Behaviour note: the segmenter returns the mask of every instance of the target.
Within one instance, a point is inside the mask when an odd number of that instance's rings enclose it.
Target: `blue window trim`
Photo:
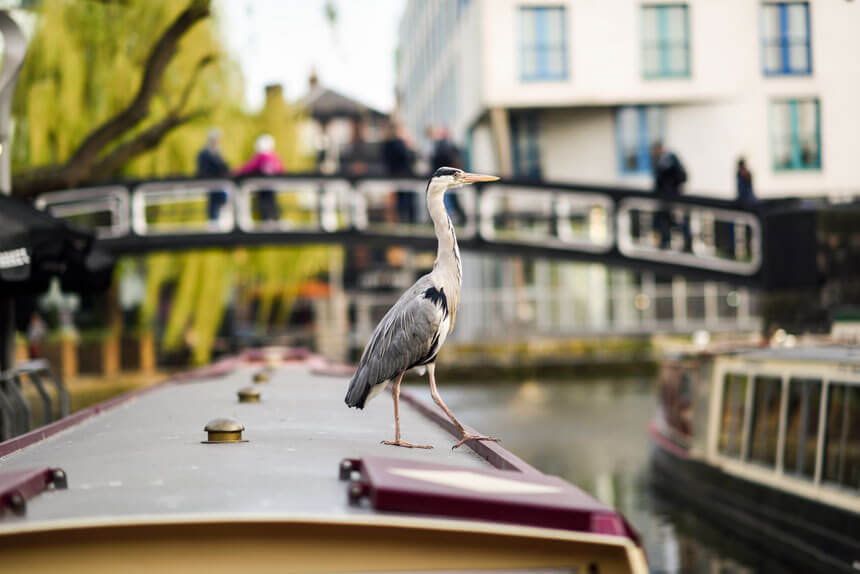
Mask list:
[[[648,174],[652,173],[651,158],[651,145],[654,140],[661,139],[665,129],[665,114],[661,115],[659,129],[660,133],[656,137],[648,131],[648,110],[654,108],[662,109],[662,106],[635,105],[616,108],[615,126],[616,146],[619,173],[623,175],[635,175]],[[625,157],[621,124],[619,117],[623,109],[636,109],[637,119],[637,167],[633,169],[628,169],[625,164]]]
[[[567,11],[565,6],[521,6],[519,18],[520,34],[520,80],[525,82],[538,81],[563,81],[568,79],[567,28]],[[561,22],[561,45],[547,45],[542,39],[546,38],[548,26],[548,16],[551,11],[558,11]],[[536,44],[528,46],[525,43],[525,32],[526,20],[523,15],[528,11],[534,12],[536,28],[535,32]],[[525,74],[526,53],[535,50],[539,52],[538,61],[538,70],[533,74]],[[559,49],[561,53],[561,71],[557,73],[551,73],[548,69],[548,53]]]
[[[645,79],[680,78],[689,78],[691,74],[691,50],[689,12],[689,6],[685,3],[676,3],[672,4],[647,4],[642,6],[642,74]],[[678,9],[682,10],[684,18],[684,36],[683,45],[670,46],[666,39],[669,10]],[[657,15],[657,44],[648,44],[645,40],[645,22],[644,13],[649,10],[655,10]],[[685,56],[685,65],[683,71],[675,72],[671,70],[669,55],[672,49],[682,49]],[[658,72],[650,72],[646,69],[645,54],[648,49],[658,49],[660,61]]]
[[[812,74],[812,66],[811,13],[808,1],[791,1],[787,2],[762,2],[760,14],[762,71],[764,76],[780,76],[791,75],[804,76]],[[807,61],[805,67],[792,68],[790,60],[790,48],[792,44],[789,33],[788,7],[792,5],[801,5],[805,7],[806,25],[806,35],[805,42],[807,53]],[[766,7],[777,7],[779,11],[779,20],[780,26],[779,37],[775,39],[768,38],[765,31],[765,24],[764,11]],[[780,48],[780,67],[776,69],[768,69],[767,64],[767,47],[778,44]]]
[[[819,98],[799,98],[797,99],[778,99],[771,102],[769,117],[771,125],[771,162],[774,172],[819,171],[822,167],[822,159],[823,151],[821,145],[821,106]],[[773,127],[775,121],[773,115],[773,104],[788,104],[790,113],[790,131],[789,135],[791,143],[791,166],[777,166],[773,153],[776,137]],[[818,152],[816,163],[803,164],[801,154],[799,117],[798,106],[802,103],[815,103],[816,148]]]

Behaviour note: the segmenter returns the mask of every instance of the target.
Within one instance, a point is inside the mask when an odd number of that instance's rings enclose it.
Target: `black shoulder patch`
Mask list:
[[[448,309],[447,298],[444,292],[444,288],[436,289],[435,287],[427,288],[424,293],[424,297],[440,307],[443,311],[446,317],[448,314]]]

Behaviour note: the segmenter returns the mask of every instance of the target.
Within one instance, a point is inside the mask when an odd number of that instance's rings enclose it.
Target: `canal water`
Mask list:
[[[444,382],[444,372],[439,372],[440,392],[448,405],[459,418],[480,431],[502,439],[505,447],[545,473],[561,476],[623,513],[642,536],[652,570],[656,573],[758,573],[757,564],[766,563],[752,548],[742,546],[729,535],[710,526],[704,518],[662,499],[653,491],[649,473],[650,443],[646,429],[655,409],[655,379],[651,377],[620,379],[589,379],[581,382],[565,381],[533,381],[486,384],[453,384]],[[430,396],[425,385],[409,385],[417,394]]]

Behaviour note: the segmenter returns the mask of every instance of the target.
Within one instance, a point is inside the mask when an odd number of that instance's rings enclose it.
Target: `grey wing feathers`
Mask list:
[[[424,276],[405,292],[386,314],[377,326],[364,351],[355,374],[351,380],[345,400],[346,404],[352,407],[363,408],[368,394],[373,386],[393,378],[401,372],[413,366],[427,355],[437,334],[441,320],[440,310],[434,303],[423,296],[424,292],[433,285],[428,276]]]

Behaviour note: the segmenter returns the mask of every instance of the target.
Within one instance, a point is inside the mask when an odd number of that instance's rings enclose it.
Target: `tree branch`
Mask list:
[[[207,115],[210,110],[206,109],[199,109],[187,114],[181,115],[170,115],[138,134],[130,140],[119,145],[93,165],[92,172],[98,174],[110,174],[115,172],[133,158],[156,147],[169,132],[187,123]]]
[[[127,144],[153,137],[159,133],[159,125],[163,131],[156,140],[154,146],[171,130],[199,116],[199,111],[184,117],[180,115],[188,100],[199,73],[214,60],[213,56],[204,57],[196,65],[177,105],[168,114],[167,118],[149,128],[125,144],[121,144],[100,160],[99,156],[104,148],[137,125],[148,116],[150,102],[157,92],[166,69],[177,50],[179,41],[194,24],[210,14],[210,0],[191,0],[190,4],[171,24],[164,32],[150,52],[138,91],[130,105],[88,135],[65,164],[48,166],[14,174],[13,190],[16,195],[31,196],[43,192],[81,184],[91,179],[93,174],[104,174],[104,169],[93,170],[95,164],[100,168],[113,166],[112,172],[122,166],[116,164],[117,158],[125,157],[127,161],[134,157],[127,150],[140,149],[140,142],[133,146]],[[152,148],[143,146],[143,151]]]
[[[170,115],[175,115],[181,112],[184,108],[196,83],[198,75],[207,67],[215,61],[215,55],[207,55],[199,60],[195,66],[179,100],[178,104],[171,110]]]
[[[96,160],[100,152],[113,141],[134,127],[148,116],[150,102],[157,92],[164,73],[177,50],[179,41],[193,25],[210,14],[209,0],[192,0],[191,4],[177,17],[165,31],[153,48],[147,60],[143,77],[136,96],[126,108],[89,134],[73,154],[64,167],[66,178],[72,186],[84,178]]]

